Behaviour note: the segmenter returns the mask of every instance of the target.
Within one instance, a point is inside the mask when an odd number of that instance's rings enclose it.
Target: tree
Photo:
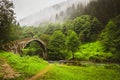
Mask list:
[[[14,24],[11,24],[10,27],[9,31],[10,31],[9,37],[10,39],[8,40],[13,41],[19,39],[20,39],[20,35],[22,35],[22,28],[18,25]]]
[[[40,39],[46,43],[47,44],[48,44],[50,37],[50,35],[46,34],[41,34]]]
[[[69,30],[73,30],[73,20],[71,20],[64,22],[62,25],[62,32],[66,35],[68,31]]]
[[[84,11],[85,7],[84,8],[83,4],[79,3],[78,5],[77,3],[77,7],[72,9],[72,11],[70,15],[70,19],[75,19],[77,17],[81,16]]]
[[[98,1],[95,0],[94,2],[94,0],[91,2],[86,6],[84,11],[83,14],[86,14],[91,15],[97,17],[105,26],[109,20],[114,17],[120,14],[120,6],[119,8],[120,4],[120,0],[96,0]]]
[[[51,23],[47,25],[47,30],[46,28],[45,34],[52,35],[54,32],[55,31],[62,29],[61,28],[60,24],[55,24]]]
[[[15,20],[14,16],[13,5],[12,1],[8,0],[0,0],[0,43],[4,43],[8,41],[9,41],[10,36],[9,38],[10,30],[11,26],[10,26]]]
[[[97,39],[98,35],[101,31],[102,29],[102,25],[98,19],[92,16],[86,15],[82,15],[81,17],[76,17],[78,18],[74,19],[73,25],[74,23],[74,30],[79,36],[82,42],[95,41]]]
[[[48,58],[51,60],[60,60],[65,59],[67,54],[66,55],[66,50],[65,39],[65,35],[60,31],[55,31],[51,37],[48,44]]]
[[[110,20],[101,34],[101,40],[104,45],[106,49],[106,51],[110,51],[114,54],[116,54],[120,62],[120,15],[114,18],[115,19]]]
[[[74,54],[79,48],[80,43],[79,39],[77,35],[74,31],[70,30],[68,30],[67,35],[66,43],[68,51],[72,53],[72,57],[74,60]]]

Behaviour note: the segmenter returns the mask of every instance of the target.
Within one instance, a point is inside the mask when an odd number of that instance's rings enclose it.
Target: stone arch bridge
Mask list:
[[[48,58],[47,57],[47,50],[45,46],[45,44],[42,40],[38,39],[30,38],[25,38],[27,39],[13,41],[2,45],[0,45],[0,48],[3,50],[16,53],[19,54],[23,53],[22,52],[22,48],[23,49],[27,46],[33,41],[37,42],[40,46],[42,49],[42,54],[44,59]]]

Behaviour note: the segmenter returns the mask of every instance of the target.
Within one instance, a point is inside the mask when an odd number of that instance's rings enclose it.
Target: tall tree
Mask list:
[[[5,42],[9,41],[9,37],[10,31],[11,26],[10,26],[15,20],[14,16],[13,5],[12,1],[8,0],[0,0],[0,44]]]
[[[60,31],[55,31],[51,37],[49,42],[48,45],[48,58],[51,60],[58,60],[65,59],[67,54],[66,53],[66,48],[65,39],[65,35]]]
[[[72,53],[72,57],[74,60],[74,56],[75,50],[76,52],[79,48],[80,42],[78,37],[76,33],[77,32],[71,31],[73,30],[68,30],[67,35],[66,43],[67,45],[68,51]]]
[[[105,25],[106,25],[108,21],[112,18],[113,18],[118,15],[120,14],[120,6],[119,8],[120,4],[120,0],[98,0],[96,1],[97,0],[93,1],[87,5],[85,9],[83,14],[88,14],[96,17]]]
[[[103,31],[101,35],[102,39],[101,40],[105,46],[106,50],[109,51],[110,51],[114,54],[116,54],[116,56],[120,62],[120,15],[114,18],[115,19],[110,20]]]

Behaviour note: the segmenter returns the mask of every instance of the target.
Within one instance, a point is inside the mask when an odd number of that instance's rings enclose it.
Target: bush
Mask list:
[[[78,53],[77,51],[75,54],[75,58],[81,60],[93,60],[98,62],[109,61],[109,59],[110,59],[114,56],[109,52],[104,52],[104,46],[100,43],[102,42],[97,41],[95,42],[93,42],[80,45],[80,49]]]

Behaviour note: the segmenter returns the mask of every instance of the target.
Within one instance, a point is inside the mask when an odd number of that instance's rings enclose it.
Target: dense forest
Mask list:
[[[65,77],[62,78],[62,76],[59,77],[57,76],[63,73],[54,74],[58,72],[56,71],[61,71],[65,72],[66,70],[66,75],[62,75],[64,76],[70,75],[73,77],[72,72],[66,69],[69,68],[74,71],[75,68],[77,71],[77,67],[70,67],[72,66],[89,66],[80,62],[82,61],[89,61],[99,63],[117,63],[113,65],[105,65],[105,68],[111,69],[115,69],[115,71],[120,71],[120,66],[116,64],[120,64],[120,9],[119,4],[120,6],[120,0],[94,0],[90,2],[87,6],[83,7],[82,4],[78,4],[76,8],[75,9],[74,5],[66,11],[70,17],[62,23],[47,23],[43,25],[35,26],[25,26],[21,27],[19,23],[15,20],[14,6],[12,2],[13,1],[5,0],[1,0],[0,3],[0,45],[1,45],[9,43],[13,41],[25,39],[29,38],[33,38],[42,40],[46,45],[47,50],[47,54],[46,63],[45,61],[41,59],[42,55],[38,53],[42,53],[42,50],[38,43],[34,41],[30,43],[30,45],[21,50],[22,54],[23,55],[17,56],[14,54],[4,51],[4,49],[0,46],[0,64],[1,64],[6,61],[4,61],[3,57],[7,59],[14,69],[18,70],[21,74],[23,73],[27,74],[17,78],[14,80],[22,80],[26,78],[24,77],[30,77],[36,74],[40,70],[44,68],[48,65],[47,61],[59,61],[64,60],[66,65],[72,65],[69,67],[67,66],[63,69],[59,67],[54,68],[54,71],[43,76],[43,79],[37,79],[40,80],[51,80],[53,79],[58,80],[70,80],[71,78],[72,77],[68,77],[68,79]],[[106,78],[99,74],[99,76],[98,80],[120,80],[120,73],[118,72],[112,72],[114,73],[112,76],[116,76],[115,79],[111,77]],[[90,79],[91,80],[96,80],[91,77],[83,75],[86,77],[82,80]],[[1,75],[1,65],[0,68],[0,79],[4,80],[3,75],[2,73]],[[99,72],[99,68],[103,70],[104,73],[104,70],[100,67],[98,67],[94,73]],[[37,70],[30,70],[32,71],[27,70],[27,67],[31,68],[35,68]],[[56,76],[58,78],[50,78],[49,74]],[[83,78],[78,77],[80,78],[73,78],[71,79],[74,80],[79,80]],[[105,72],[106,76],[107,76],[111,76],[112,71],[110,71],[111,73],[110,75],[106,72]],[[90,70],[94,70],[93,68],[89,67],[86,69]],[[22,63],[28,59],[27,63],[26,64]],[[56,18],[60,18],[57,15]],[[33,60],[33,66],[31,63]],[[71,61],[73,63],[68,63]],[[41,64],[42,68],[39,66]],[[14,60],[13,62],[11,61]],[[22,67],[19,66],[21,65]]]

